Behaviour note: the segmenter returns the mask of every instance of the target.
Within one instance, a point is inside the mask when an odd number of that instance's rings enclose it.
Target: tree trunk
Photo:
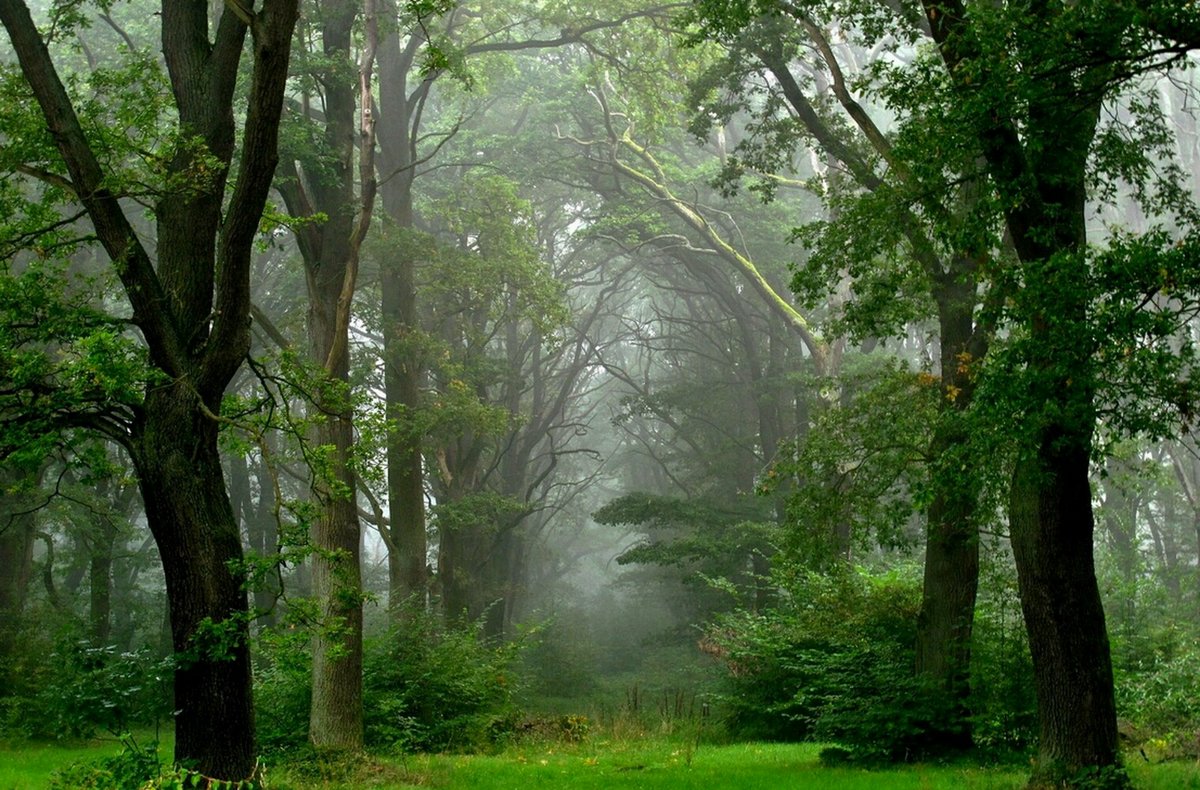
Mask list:
[[[116,531],[109,522],[101,516],[103,523],[97,525],[99,534],[90,541],[89,575],[89,617],[93,642],[97,645],[108,645],[111,628],[111,613],[113,554]]]
[[[324,147],[317,162],[312,152],[302,152],[307,167],[302,173],[293,160],[283,163],[288,179],[278,187],[293,215],[325,214],[325,221],[302,228],[296,235],[305,268],[308,301],[307,326],[310,365],[320,372],[312,403],[315,421],[310,436],[317,460],[311,471],[317,512],[310,529],[313,594],[321,613],[314,635],[309,739],[315,747],[358,751],[363,745],[362,696],[362,626],[361,537],[357,509],[357,480],[352,466],[353,406],[349,389],[349,312],[355,290],[360,244],[368,228],[374,193],[374,173],[363,179],[361,203],[354,190],[355,156],[359,131],[356,116],[360,95],[353,79],[352,32],[358,15],[359,4],[323,0],[320,13],[323,63],[313,76],[322,87]],[[360,154],[365,168],[370,167],[373,142],[366,127]],[[360,65],[369,84],[372,54],[368,48]],[[370,106],[363,106],[364,118],[371,115]]]
[[[414,227],[413,184],[415,175],[412,154],[415,144],[414,113],[430,84],[424,82],[411,97],[408,92],[408,72],[414,67],[420,36],[413,36],[402,46],[400,25],[391,25],[379,41],[380,101],[381,120],[378,131],[380,147],[381,197],[386,213],[403,236],[398,249],[381,264],[381,309],[385,397],[388,419],[396,421],[397,428],[387,432],[388,488],[390,546],[389,559],[389,605],[394,617],[401,612],[404,601],[415,600],[423,608],[428,586],[425,500],[421,437],[413,431],[411,417],[420,407],[420,388],[423,375],[422,354],[417,342],[420,332],[416,291],[416,255],[407,237]],[[389,20],[397,19],[395,0],[382,0],[381,9]]]
[[[382,273],[382,305],[385,396],[389,418],[396,421],[396,427],[387,433],[389,524],[392,550],[389,554],[389,605],[395,617],[409,601],[424,609],[428,583],[425,499],[421,436],[414,430],[412,417],[420,407],[420,384],[422,377],[421,351],[413,345],[420,328],[416,307],[415,274],[416,261],[411,251],[405,249],[388,260]],[[409,194],[398,197],[399,205],[389,206],[389,213],[401,228],[412,230],[411,198]]]
[[[36,504],[27,497],[13,492],[12,488],[20,483],[23,476],[18,471],[3,467],[0,471],[0,657],[6,656],[11,649],[21,623],[29,585],[33,572],[33,551],[36,535]],[[40,469],[32,481],[35,485],[40,484],[41,473]]]
[[[217,423],[203,413],[198,397],[187,381],[181,380],[153,389],[147,396],[144,415],[131,447],[149,525],[160,550],[166,584],[173,646],[177,661],[174,682],[176,718],[176,760],[212,777],[247,778],[255,768],[254,723],[248,638],[248,610],[239,567],[243,559],[240,535],[226,492],[217,447]]]
[[[1021,599],[1034,667],[1039,716],[1039,755],[1033,783],[1068,779],[1085,767],[1115,765],[1118,759],[1116,720],[1109,646],[1100,595],[1093,568],[1093,518],[1089,480],[1089,448],[1086,442],[1073,441],[1064,446],[1062,434],[1047,433],[1035,456],[1019,461],[1013,475],[1010,504],[1011,533]]]
[[[316,747],[361,750],[363,737],[362,668],[362,590],[359,551],[359,526],[356,506],[354,473],[348,463],[352,437],[352,425],[348,415],[329,416],[314,432],[317,444],[332,449],[331,469],[316,474],[336,475],[332,481],[318,480],[315,486],[322,509],[312,528],[313,555],[312,560],[313,593],[320,607],[320,621],[313,639],[313,678],[309,738]]]
[[[137,469],[148,521],[163,560],[174,648],[179,654],[175,674],[176,758],[215,778],[246,779],[255,767],[246,599],[238,569],[242,559],[240,537],[224,484],[215,438],[222,396],[249,349],[249,262],[277,162],[278,127],[297,12],[297,0],[275,0],[260,5],[253,17],[253,68],[246,95],[243,135],[235,134],[233,103],[248,26],[245,9],[227,3],[215,31],[210,31],[206,3],[163,2],[160,7],[163,51],[180,129],[204,148],[205,168],[214,178],[196,188],[165,190],[157,203],[157,256],[151,255],[130,223],[87,136],[27,6],[19,0],[0,0],[0,18],[81,202],[122,286],[149,358],[163,375],[147,391],[124,437]],[[193,176],[199,146],[177,146],[165,173],[178,183]],[[240,142],[239,166],[233,189],[225,191],[234,151]]]
[[[973,742],[969,705],[971,642],[979,577],[979,536],[976,518],[978,488],[969,462],[961,459],[968,437],[961,421],[976,388],[967,364],[970,352],[982,356],[983,348],[975,348],[977,337],[973,322],[976,298],[974,280],[952,271],[935,286],[935,298],[938,304],[942,393],[939,418],[928,452],[934,461],[930,476],[933,496],[927,511],[926,541],[921,612],[918,621],[915,668],[917,675],[928,680],[933,688],[946,695],[950,713],[946,722],[936,723],[942,741],[950,750],[969,750]]]

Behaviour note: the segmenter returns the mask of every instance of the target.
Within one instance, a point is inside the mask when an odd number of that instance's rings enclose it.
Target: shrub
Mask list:
[[[126,734],[122,738],[123,750],[116,755],[73,763],[54,772],[49,785],[50,790],[126,790],[140,787],[159,776],[161,767],[157,754],[157,740],[143,746]]]
[[[441,625],[435,617],[421,612],[408,612],[402,626],[368,642],[364,662],[365,720],[367,741],[371,746],[409,750],[474,750],[494,744],[516,727],[518,716],[511,668],[520,645],[491,645],[482,637],[479,627],[454,628]]]
[[[1197,757],[1197,733],[1200,729],[1200,640],[1177,633],[1163,633],[1151,648],[1140,651],[1136,658],[1115,662],[1117,703],[1120,714],[1139,731],[1152,736],[1153,750],[1165,756],[1178,757]]]
[[[259,748],[265,752],[285,752],[305,747],[307,741],[311,688],[311,659],[308,653],[309,636],[305,631],[265,631],[257,641],[255,655],[255,686],[256,732]]]
[[[888,762],[927,759],[945,751],[943,734],[953,730],[954,701],[913,674],[916,627],[921,591],[916,577],[897,572],[873,576],[864,571],[845,570],[824,575],[809,572],[794,581],[779,606],[763,613],[740,612],[719,619],[706,636],[707,650],[723,658],[728,669],[727,692],[721,696],[731,735],[760,739],[828,741],[842,746],[826,755],[831,761]],[[1000,713],[989,709],[988,717],[1001,730]]]
[[[170,714],[173,663],[171,658],[158,658],[147,648],[129,652],[118,652],[114,646],[92,647],[87,641],[61,644],[50,660],[60,671],[41,695],[47,711],[54,719],[56,732],[74,737],[89,737],[101,731],[120,735],[135,726],[155,725]]]
[[[903,700],[913,698],[910,680],[919,596],[914,583],[894,575],[872,578],[863,573],[845,572],[827,575],[808,573],[801,577],[778,608],[762,613],[741,612],[721,619],[708,637],[729,666],[730,692],[721,698],[730,714],[728,724],[733,734],[757,738],[801,740],[824,739],[863,747],[886,740],[888,752],[904,746],[901,732],[882,739],[877,731],[864,739],[860,730],[884,726],[889,729],[912,729]]]

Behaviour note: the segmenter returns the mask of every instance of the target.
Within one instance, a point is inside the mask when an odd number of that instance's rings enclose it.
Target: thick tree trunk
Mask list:
[[[1074,436],[1068,443],[1061,434],[1047,433],[1035,457],[1021,460],[1013,474],[1010,504],[1012,544],[1017,567],[1021,601],[1034,665],[1040,728],[1038,764],[1033,783],[1066,779],[1085,767],[1115,765],[1118,759],[1116,720],[1109,646],[1100,595],[1093,568],[1093,518],[1089,480],[1089,446]]]
[[[312,592],[320,608],[320,621],[313,639],[312,693],[309,738],[315,747],[360,751],[363,743],[362,662],[362,587],[356,477],[350,462],[354,440],[352,410],[348,391],[349,355],[340,354],[332,368],[324,368],[326,379],[313,404],[321,419],[312,432],[312,444],[319,449],[322,461],[313,470],[313,492],[320,509],[311,528],[312,558]],[[309,265],[309,329],[310,353],[314,366],[324,367],[335,344],[344,341],[333,319],[342,285],[345,262],[324,258]],[[336,254],[348,251],[335,226],[321,247]]]
[[[240,537],[224,484],[215,439],[222,394],[249,350],[249,261],[277,161],[278,127],[297,12],[297,0],[273,0],[258,7],[253,16],[253,61],[242,137],[235,135],[233,101],[248,29],[246,9],[227,3],[215,31],[211,31],[205,2],[163,2],[160,7],[163,51],[180,129],[191,139],[201,141],[211,181],[193,189],[168,189],[159,197],[157,255],[152,257],[126,217],[107,173],[93,150],[27,6],[19,0],[0,0],[0,17],[84,209],[121,282],[150,360],[162,372],[162,382],[150,386],[125,439],[134,459],[149,524],[163,559],[174,649],[180,653],[175,676],[176,758],[223,780],[246,778],[255,767],[246,599],[236,568],[242,560]],[[171,179],[191,178],[199,153],[195,145],[178,146],[166,170]],[[227,194],[227,180],[236,144],[240,144],[236,182]]]
[[[950,709],[945,732],[941,733],[944,745],[952,749],[969,749],[973,743],[969,709],[971,642],[979,575],[979,542],[975,519],[976,500],[970,484],[964,481],[956,492],[948,481],[938,486],[927,513],[927,536],[921,612],[919,616],[916,649],[916,672],[946,696]],[[944,433],[934,439],[939,445],[957,438]]]
[[[310,364],[322,375],[312,398],[316,421],[310,438],[320,461],[312,466],[312,490],[319,510],[311,527],[313,594],[320,609],[320,621],[313,637],[312,695],[308,738],[315,747],[356,751],[362,749],[362,592],[356,476],[351,462],[354,439],[353,408],[349,390],[349,311],[356,284],[359,247],[369,222],[374,183],[363,182],[361,207],[354,191],[358,90],[350,77],[352,33],[358,15],[358,4],[323,0],[320,14],[323,53],[329,66],[315,75],[323,87],[324,137],[326,148],[321,161],[310,163],[309,172],[323,172],[322,177],[305,179],[292,162],[284,165],[290,179],[280,189],[292,213],[323,212],[327,219],[297,234],[305,268],[308,302],[307,326]],[[369,138],[360,154],[370,163]]]
[[[176,718],[176,759],[212,777],[248,778],[256,765],[248,633],[248,611],[241,575],[236,571],[243,558],[238,526],[226,493],[217,447],[217,423],[206,415],[190,383],[182,380],[155,389],[147,396],[144,419],[138,427],[131,448],[150,527],[161,554],[167,590],[173,648],[177,661],[174,683]]]
[[[350,750],[361,750],[363,738],[362,666],[362,589],[359,550],[360,533],[355,497],[355,478],[348,462],[352,438],[352,424],[348,415],[331,416],[315,432],[316,443],[331,450],[330,469],[317,473],[333,476],[333,480],[316,482],[322,510],[312,528],[313,557],[312,561],[313,593],[320,607],[320,622],[313,640],[313,679],[309,737],[314,746]]]

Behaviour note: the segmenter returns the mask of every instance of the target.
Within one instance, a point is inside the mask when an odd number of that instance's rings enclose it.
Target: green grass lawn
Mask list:
[[[611,741],[596,739],[576,745],[519,745],[493,756],[418,755],[367,759],[334,768],[316,765],[268,767],[269,787],[287,790],[375,788],[381,790],[421,787],[436,790],[534,790],[538,788],[672,790],[774,790],[778,788],[812,788],[816,790],[864,790],[882,788],[922,790],[1016,790],[1024,785],[1025,769],[1020,766],[985,768],[969,766],[906,766],[883,771],[821,767],[817,758],[820,747],[811,745],[753,744],[691,746],[685,742],[658,739]],[[120,748],[113,740],[79,744],[0,744],[0,790],[36,790],[47,787],[52,770],[75,761],[115,753]],[[1129,765],[1137,786],[1146,790],[1200,789],[1200,766],[1187,762],[1149,765],[1139,759]]]
[[[37,790],[48,787],[51,775],[54,771],[77,761],[91,760],[120,752],[121,744],[114,738],[109,737],[86,741],[61,741],[12,743],[0,742],[0,790]],[[173,737],[167,733],[160,744],[159,754],[165,759],[169,759],[173,748]],[[138,743],[150,743],[153,735],[143,735],[138,738]]]

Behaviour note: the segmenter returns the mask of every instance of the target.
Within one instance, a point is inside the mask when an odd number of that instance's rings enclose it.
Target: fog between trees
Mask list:
[[[1200,468],[1194,440],[1198,141],[1193,50],[1200,42],[1200,14],[1178,3],[736,2],[678,4],[502,2],[29,3],[0,0],[6,43],[1,77],[0,346],[0,729],[11,735],[136,726],[169,712],[179,761],[208,777],[246,779],[262,751],[475,748],[559,715],[702,717],[730,737],[804,739],[837,744],[831,760],[902,761],[959,755],[1033,755],[1032,786],[1124,786],[1117,726],[1140,749],[1194,757],[1200,550]]]

